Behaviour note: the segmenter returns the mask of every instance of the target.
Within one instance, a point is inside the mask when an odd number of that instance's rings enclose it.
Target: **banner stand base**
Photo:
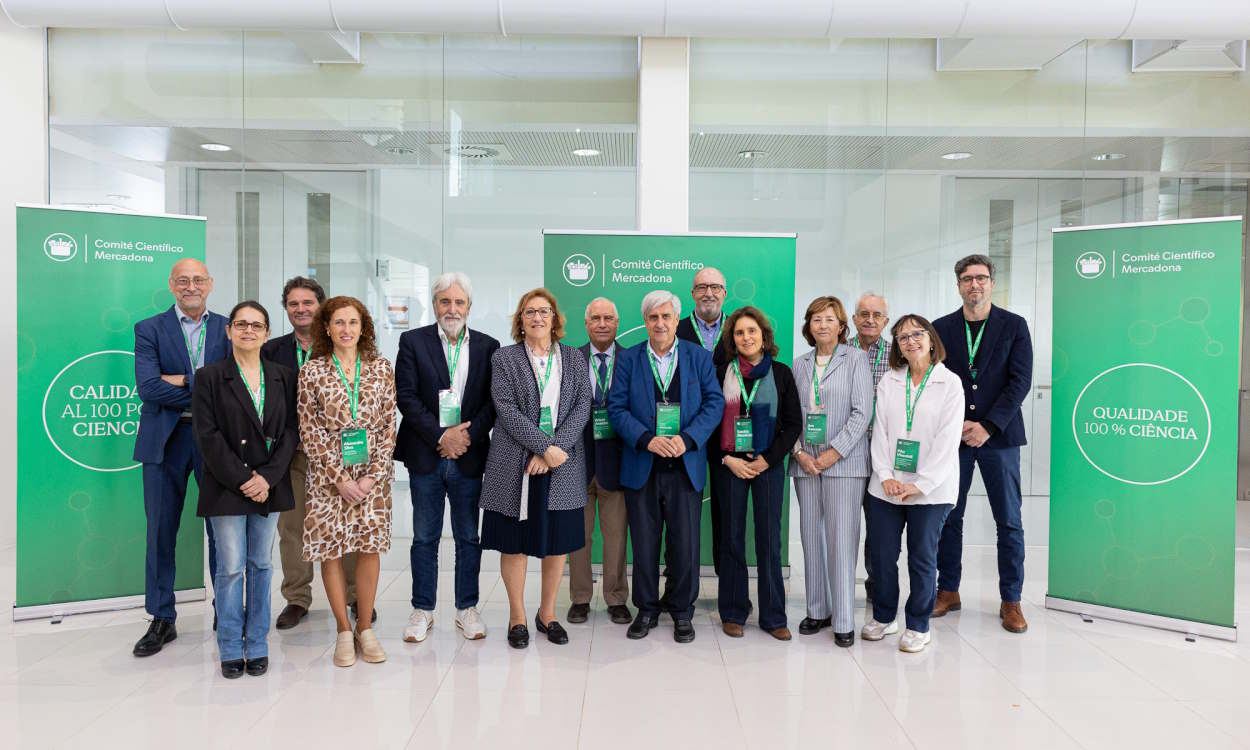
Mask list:
[[[12,607],[12,618],[14,622],[41,619],[50,619],[55,624],[60,622],[63,617],[71,615],[123,610],[143,607],[145,602],[144,594],[129,596],[20,607],[16,606]],[[175,591],[175,602],[180,603],[202,601],[207,598],[206,587]]]
[[[1098,618],[1178,632],[1185,635],[1187,640],[1192,640],[1196,636],[1201,636],[1237,642],[1237,626],[1226,627],[1174,618],[1047,596],[1045,600],[1045,608],[1079,615],[1086,623]]]

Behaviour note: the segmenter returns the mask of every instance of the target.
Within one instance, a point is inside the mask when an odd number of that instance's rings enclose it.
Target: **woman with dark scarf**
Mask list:
[[[717,368],[725,399],[725,409],[719,429],[708,442],[721,504],[723,542],[720,549],[718,604],[724,632],[731,637],[741,637],[750,609],[745,539],[748,492],[752,500],[758,577],[759,625],[777,640],[791,640],[785,612],[785,596],[780,563],[781,524],[786,478],[785,457],[802,432],[801,406],[791,369],[774,359],[779,352],[766,316],[755,307],[747,306],[734,311],[723,324],[728,361]]]

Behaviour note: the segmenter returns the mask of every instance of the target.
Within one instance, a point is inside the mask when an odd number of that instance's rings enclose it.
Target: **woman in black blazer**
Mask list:
[[[198,370],[192,394],[192,411],[195,439],[203,459],[197,515],[208,519],[217,540],[217,566],[213,573],[218,621],[217,636],[223,677],[260,676],[267,670],[267,635],[270,624],[271,557],[279,512],[294,508],[288,469],[298,442],[295,373],[278,363],[261,361],[260,350],[269,335],[269,315],[258,302],[244,301],[232,309],[227,330],[234,355]],[[244,599],[246,569],[246,608]]]

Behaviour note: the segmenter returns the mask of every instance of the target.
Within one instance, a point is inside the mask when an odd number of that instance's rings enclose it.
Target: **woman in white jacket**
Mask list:
[[[942,364],[946,350],[929,320],[917,315],[904,315],[893,325],[889,372],[882,378],[877,389],[876,418],[871,443],[872,474],[868,489],[871,496],[866,507],[867,549],[872,551],[874,576],[873,615],[860,632],[864,641],[875,641],[898,631],[897,616],[899,591],[897,566],[903,532],[906,527],[910,592],[905,607],[906,630],[898,643],[900,651],[919,652],[930,642],[929,620],[936,596],[936,554],[945,518],[957,501],[959,477],[958,451],[961,439],[964,396],[961,381]]]

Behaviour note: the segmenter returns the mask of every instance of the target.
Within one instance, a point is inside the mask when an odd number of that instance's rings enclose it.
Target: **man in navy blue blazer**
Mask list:
[[[1000,619],[1005,630],[1023,634],[1028,627],[1020,606],[1024,573],[1025,553],[1020,475],[1020,446],[1027,444],[1021,406],[1031,387],[1033,352],[1028,325],[1022,317],[991,304],[995,269],[990,257],[976,253],[954,264],[962,308],[933,322],[947,352],[946,366],[962,380],[965,398],[965,412],[960,450],[960,485],[957,505],[946,518],[938,550],[938,596],[932,616],[937,617],[961,608],[959,593],[962,553],[963,521],[974,465],[979,466],[996,526],[1000,598]]]
[[[702,494],[707,475],[706,442],[722,418],[724,401],[711,356],[703,347],[675,338],[681,311],[679,298],[667,291],[650,292],[642,301],[642,313],[649,340],[620,353],[607,405],[609,420],[622,442],[620,483],[625,487],[628,522],[633,552],[633,600],[639,612],[626,633],[630,639],[643,639],[657,624],[661,607],[674,618],[674,640],[683,644],[694,640],[695,632],[691,622],[699,586],[699,542]],[[660,530],[664,528],[669,561],[669,588],[665,593],[666,604],[662,607],[659,593]]]
[[[480,557],[479,504],[490,433],[496,417],[490,392],[492,355],[500,347],[497,340],[466,325],[472,301],[472,284],[466,274],[450,271],[434,281],[431,294],[436,323],[402,334],[395,367],[397,403],[402,417],[394,456],[408,467],[413,508],[413,540],[410,551],[413,609],[403,635],[406,642],[423,642],[433,623],[438,577],[438,548],[442,533],[445,498],[449,505],[455,552],[454,584],[457,627],[466,639],[482,639],[487,633],[478,613]]]
[[[229,356],[230,347],[226,334],[226,317],[207,311],[207,299],[214,285],[205,265],[196,259],[183,259],[172,267],[168,283],[176,304],[159,314],[135,323],[135,383],[142,402],[133,458],[141,463],[146,521],[145,609],[153,618],[148,630],[132,649],[135,656],[144,657],[160,652],[164,644],[176,638],[174,585],[175,577],[175,547],[189,475],[194,472],[198,484],[202,465],[191,425],[191,395],[196,369]],[[215,550],[211,527],[207,525],[210,574],[215,567]]]

